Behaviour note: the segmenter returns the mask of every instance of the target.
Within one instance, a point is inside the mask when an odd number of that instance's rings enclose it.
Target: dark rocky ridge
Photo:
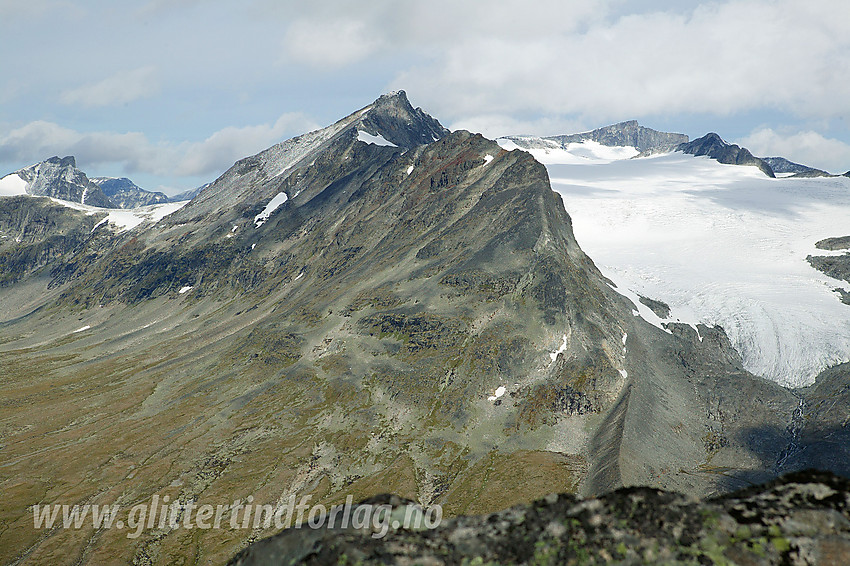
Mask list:
[[[850,236],[844,236],[842,237],[838,237],[828,238],[818,241],[815,245],[816,248],[829,251],[834,251],[846,249],[850,250]]]
[[[761,159],[771,167],[772,171],[776,174],[789,173],[794,173],[793,177],[801,177],[805,178],[818,177],[827,177],[831,176],[828,172],[807,166],[792,162],[782,157],[766,157]]]
[[[747,149],[734,144],[730,144],[721,139],[719,135],[713,132],[691,142],[678,145],[676,150],[697,156],[707,156],[723,164],[746,165],[758,167],[766,175],[770,177],[776,176],[768,164],[763,160],[753,156]]]
[[[806,471],[719,498],[699,501],[673,493],[646,488],[622,489],[595,499],[579,499],[571,495],[549,496],[541,500],[487,516],[460,517],[445,522],[432,531],[422,526],[417,530],[392,529],[391,520],[402,518],[411,503],[387,496],[373,498],[367,504],[388,506],[387,531],[382,517],[366,529],[289,529],[275,536],[252,544],[228,562],[230,566],[265,566],[341,564],[427,564],[431,565],[478,564],[556,565],[561,564],[733,564],[835,566],[850,564],[850,481],[825,473]]]
[[[93,239],[92,230],[105,215],[88,215],[84,212],[72,209],[44,198],[35,198],[26,196],[0,198],[0,288],[8,286],[81,251],[88,240]]]
[[[816,256],[810,255],[806,258],[811,266],[826,275],[835,279],[850,282],[850,251],[842,255],[832,256]]]
[[[109,199],[96,184],[89,180],[83,172],[76,168],[76,163],[73,155],[62,158],[52,157],[42,162],[20,170],[15,173],[28,183],[27,188],[27,193],[37,196],[46,196],[59,199],[93,206],[110,208],[114,207]]]

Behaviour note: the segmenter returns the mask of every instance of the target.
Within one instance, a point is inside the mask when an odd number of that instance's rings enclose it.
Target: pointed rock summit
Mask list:
[[[386,139],[399,147],[410,148],[435,141],[449,134],[449,130],[445,128],[435,119],[426,113],[420,108],[413,108],[403,90],[380,96],[375,102],[364,110],[358,125],[369,133],[379,133]]]
[[[380,97],[371,104],[343,118],[330,126],[283,141],[255,155],[240,160],[185,207],[172,217],[174,224],[214,216],[224,224],[234,222],[243,214],[259,215],[271,201],[281,193],[287,196],[282,206],[297,206],[310,200],[331,185],[334,178],[328,176],[332,168],[335,172],[341,158],[351,167],[375,160],[374,167],[398,153],[439,140],[451,133],[435,119],[422,110],[411,105],[404,91],[400,90]],[[253,212],[243,212],[247,208]]]

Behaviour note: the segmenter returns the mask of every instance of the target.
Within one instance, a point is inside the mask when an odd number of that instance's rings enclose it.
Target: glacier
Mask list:
[[[805,261],[808,255],[829,255],[813,245],[822,238],[850,234],[850,179],[845,177],[819,178],[768,178],[755,167],[724,165],[706,157],[695,157],[678,152],[634,158],[635,148],[602,148],[586,142],[562,148],[535,148],[528,151],[546,166],[553,189],[561,195],[580,245],[620,292],[635,302],[636,312],[656,325],[671,321],[722,326],[750,372],[789,387],[807,386],[826,367],[850,360],[850,306],[841,303],[834,289],[850,290],[850,285],[817,272]],[[666,302],[671,308],[671,316],[662,321],[636,299],[641,296]],[[518,148],[511,140],[499,140],[504,150]]]

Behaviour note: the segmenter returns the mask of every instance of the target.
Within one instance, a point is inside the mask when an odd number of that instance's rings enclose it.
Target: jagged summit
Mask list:
[[[445,128],[435,119],[426,113],[420,108],[414,108],[410,103],[404,90],[400,90],[380,96],[374,103],[360,111],[359,126],[365,129],[369,134],[380,135],[395,145],[409,149],[418,145],[430,143],[448,134],[449,130]]]
[[[73,156],[60,157],[54,156],[42,162],[26,167],[7,176],[16,175],[26,184],[25,193],[36,196],[46,196],[71,202],[109,208],[113,207],[113,203],[103,192],[98,185],[89,180],[85,173],[76,167],[76,162]]]
[[[697,156],[707,156],[723,164],[746,165],[756,166],[769,177],[776,177],[769,164],[763,160],[752,155],[750,151],[735,144],[726,143],[717,133],[711,132],[702,137],[687,143],[683,143],[676,147],[677,151]]]

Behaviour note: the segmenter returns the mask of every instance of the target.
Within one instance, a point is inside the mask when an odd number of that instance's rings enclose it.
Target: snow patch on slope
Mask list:
[[[362,130],[358,130],[358,141],[379,146],[398,147],[397,145],[385,139],[381,134],[375,135],[370,134]]]
[[[508,150],[520,149],[530,153],[541,163],[547,164],[597,165],[630,158],[637,156],[640,152],[632,146],[606,146],[594,141],[589,140],[578,143],[569,143],[565,148],[556,142],[539,138],[532,138],[536,147],[528,149],[521,147],[509,139],[501,138],[496,141],[502,148]]]
[[[11,174],[0,179],[0,196],[15,196],[27,194],[26,190],[28,183],[17,174]]]
[[[261,213],[255,216],[254,220],[256,228],[258,228],[264,224],[275,210],[288,201],[288,195],[284,192],[279,192],[276,196],[272,198]]]
[[[135,228],[145,222],[155,223],[186,205],[190,201],[183,201],[145,206],[132,209],[110,209],[98,207],[52,198],[50,200],[64,206],[85,212],[89,215],[100,213],[107,213],[107,218],[96,225],[92,231],[105,222],[115,226],[119,232]]]

